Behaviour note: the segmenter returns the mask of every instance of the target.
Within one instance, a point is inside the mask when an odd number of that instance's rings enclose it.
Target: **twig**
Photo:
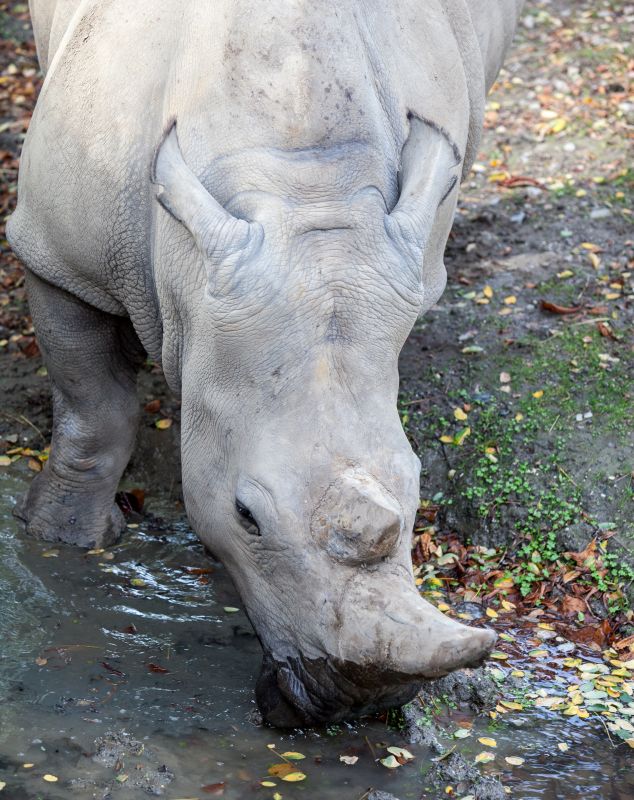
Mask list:
[[[373,760],[376,760],[376,753],[367,735],[364,738],[367,745],[372,755]]]
[[[613,741],[609,730],[603,718],[599,716],[599,718],[605,729],[611,744],[615,750],[618,746],[619,745],[615,745]]]

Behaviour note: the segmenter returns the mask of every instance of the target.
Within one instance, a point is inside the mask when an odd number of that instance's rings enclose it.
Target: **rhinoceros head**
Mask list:
[[[267,721],[283,727],[335,720],[409,700],[423,680],[481,660],[493,646],[494,634],[452,622],[419,596],[415,587],[410,556],[411,533],[418,502],[420,464],[409,445],[397,414],[398,354],[418,315],[437,300],[446,283],[442,255],[453,216],[459,157],[442,130],[413,117],[401,161],[396,204],[389,205],[370,179],[346,193],[338,187],[294,197],[248,189],[220,205],[186,165],[173,126],[158,150],[154,171],[161,204],[187,229],[176,235],[186,239],[194,269],[183,269],[168,316],[178,316],[178,333],[165,350],[177,351],[182,379],[182,446],[184,495],[192,524],[208,547],[223,560],[234,580],[263,647],[265,660],[255,693]],[[171,270],[178,275],[180,245],[173,244]]]

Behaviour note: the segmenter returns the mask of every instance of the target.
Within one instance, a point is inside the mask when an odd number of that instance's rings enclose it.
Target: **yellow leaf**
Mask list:
[[[505,297],[503,301],[505,305],[512,305],[516,304],[517,300],[516,296],[512,295]]]
[[[569,749],[569,745],[561,742],[557,744],[558,749],[562,752],[567,752]]]
[[[508,756],[504,758],[506,762],[514,766],[520,766],[525,763],[525,759],[520,757],[514,756]]]
[[[601,263],[600,258],[597,256],[595,252],[591,251],[589,252],[588,253],[588,257],[594,269],[598,269]]]
[[[443,443],[448,444],[452,444],[454,440],[452,436],[444,435],[440,437],[440,441]]]
[[[566,119],[562,117],[558,117],[552,122],[550,126],[550,132],[553,134],[557,134],[561,132],[566,128],[568,123]]]
[[[438,610],[444,613],[452,609],[451,608],[447,603],[442,602],[437,605]]]
[[[6,786],[6,782],[4,782],[0,781],[0,791],[2,791]]]
[[[170,428],[174,421],[168,418],[164,419],[160,419],[156,421],[155,425],[157,429],[161,430],[165,430]]]
[[[498,617],[498,613],[492,608],[488,607],[486,610],[486,615],[491,618],[494,619]]]
[[[12,462],[12,460],[9,456],[3,455],[1,456],[0,457],[0,466],[3,467],[9,466]]]
[[[515,604],[507,600],[502,599],[501,602],[502,608],[506,611],[510,611],[515,609],[516,608]]]
[[[534,392],[533,391],[532,396],[537,399],[541,398],[544,394],[544,391],[542,390],[538,390]]]
[[[145,587],[148,583],[144,580],[139,578],[132,578],[130,582],[132,586],[139,587]]]
[[[516,422],[519,422],[523,420],[524,416],[522,413],[518,412],[515,416],[514,418]]]
[[[580,244],[582,248],[593,252],[597,252],[601,249],[597,244],[589,242],[584,242]]]
[[[304,773],[298,771],[292,772],[286,775],[282,776],[282,780],[289,782],[299,782],[305,780],[306,776]]]
[[[273,800],[282,800],[282,796],[279,792],[275,792],[273,796]]]
[[[47,774],[43,775],[43,780],[47,782],[52,782],[50,783],[56,782],[59,780],[57,776],[50,774]]]
[[[460,408],[458,407],[456,408],[455,408],[453,413],[456,420],[462,421],[466,421],[468,418],[467,414]]]
[[[500,703],[507,708],[511,710],[523,710],[523,706],[520,702],[501,700]]]
[[[271,781],[264,780],[259,783],[264,787],[265,787],[269,788],[274,787],[277,785],[276,783]]]
[[[475,756],[475,763],[487,763],[495,759],[495,755],[490,752],[484,751]]]
[[[634,738],[631,738],[624,741],[628,744],[629,747],[634,748]]]
[[[24,769],[29,769],[34,767],[34,763],[25,763],[22,765]]]
[[[497,172],[492,172],[488,177],[488,182],[501,182],[506,180],[510,177],[508,172],[501,171]]]
[[[486,746],[495,748],[496,746],[497,748],[497,743],[495,739],[488,737],[480,737],[478,740],[480,743]]]
[[[490,658],[498,660],[506,660],[510,657],[507,654],[499,651],[495,651],[490,654]]]
[[[493,297],[493,289],[488,285],[484,287],[483,292],[484,296],[490,299],[491,298]]]
[[[293,751],[289,751],[282,753],[282,757],[293,760],[301,760],[305,758],[303,754]]]

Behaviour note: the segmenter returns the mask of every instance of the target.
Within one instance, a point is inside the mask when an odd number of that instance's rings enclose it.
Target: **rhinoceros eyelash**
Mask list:
[[[241,518],[241,521],[246,530],[253,535],[260,535],[260,531],[259,526],[255,518],[249,509],[236,498],[235,507],[237,512]]]

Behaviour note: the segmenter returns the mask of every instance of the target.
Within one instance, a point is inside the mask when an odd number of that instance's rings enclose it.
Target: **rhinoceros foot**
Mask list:
[[[55,479],[50,479],[47,468],[33,480],[29,490],[16,506],[13,514],[25,523],[26,532],[33,537],[49,542],[70,544],[83,548],[104,548],[116,542],[121,536],[126,526],[123,514],[115,504],[105,507],[99,502],[97,495],[65,491],[61,486],[57,486]]]

